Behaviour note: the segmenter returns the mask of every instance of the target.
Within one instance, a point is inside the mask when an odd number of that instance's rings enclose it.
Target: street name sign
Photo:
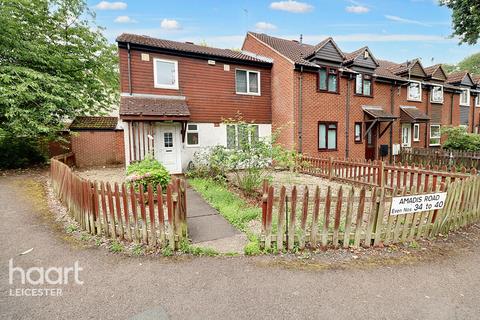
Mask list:
[[[447,193],[445,192],[440,192],[438,193],[434,193],[418,195],[412,195],[396,197],[393,197],[391,206],[390,215],[397,215],[427,211],[434,210],[442,209],[444,207]]]

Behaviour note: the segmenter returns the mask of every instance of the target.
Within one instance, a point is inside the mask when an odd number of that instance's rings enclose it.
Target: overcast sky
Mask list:
[[[291,39],[298,39],[301,33],[305,43],[315,44],[331,35],[343,51],[349,52],[367,45],[376,57],[399,62],[418,57],[422,58],[422,62],[426,66],[436,63],[455,63],[469,55],[480,51],[480,46],[459,45],[457,40],[448,38],[451,33],[451,12],[447,8],[439,6],[436,0],[364,0],[270,1],[238,0],[234,1],[156,0],[95,1],[89,0],[88,5],[96,12],[98,24],[106,28],[105,34],[111,42],[124,31],[172,40],[200,42],[204,41],[211,46],[226,48],[240,48],[247,30],[266,33],[275,36]]]

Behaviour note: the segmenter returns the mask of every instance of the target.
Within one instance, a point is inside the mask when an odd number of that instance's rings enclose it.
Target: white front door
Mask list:
[[[411,146],[411,124],[402,124],[402,147],[405,147],[410,148]]]
[[[174,124],[159,124],[156,131],[155,148],[155,156],[166,168],[171,174],[181,173],[181,162],[180,129],[178,125]]]

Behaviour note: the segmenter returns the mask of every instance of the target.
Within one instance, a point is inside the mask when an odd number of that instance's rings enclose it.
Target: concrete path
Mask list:
[[[279,257],[228,257],[204,258],[183,256],[166,258],[157,256],[133,257],[110,253],[104,248],[86,248],[58,229],[49,214],[38,182],[31,177],[0,177],[0,312],[0,319],[143,319],[398,319],[478,319],[480,314],[479,292],[480,284],[480,232],[461,235],[466,244],[455,244],[450,247],[443,246],[429,261],[417,261],[413,252],[406,263],[375,262],[361,258],[350,261],[349,265],[313,265],[311,259],[297,259],[291,262]],[[62,288],[62,295],[57,297],[25,297],[11,296],[9,292],[18,288],[43,286],[21,285],[18,273],[9,285],[9,260],[13,258],[14,267],[72,267],[77,260],[82,269],[79,275],[82,284],[55,285]],[[34,250],[24,255],[18,255],[30,249]]]
[[[187,190],[187,220],[189,236],[194,245],[209,247],[221,252],[242,252],[247,240],[245,235],[236,229],[201,197],[201,195],[190,187]]]

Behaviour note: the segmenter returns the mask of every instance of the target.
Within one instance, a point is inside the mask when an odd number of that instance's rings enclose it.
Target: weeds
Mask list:
[[[115,253],[119,253],[123,251],[124,250],[123,246],[120,242],[116,241],[112,241],[109,248],[110,252]]]
[[[140,256],[140,255],[144,255],[145,251],[145,250],[142,245],[138,244],[137,244],[133,247],[132,251],[133,255]]]
[[[78,227],[74,224],[69,224],[66,228],[66,232],[68,233],[72,233],[77,231],[78,229]]]

